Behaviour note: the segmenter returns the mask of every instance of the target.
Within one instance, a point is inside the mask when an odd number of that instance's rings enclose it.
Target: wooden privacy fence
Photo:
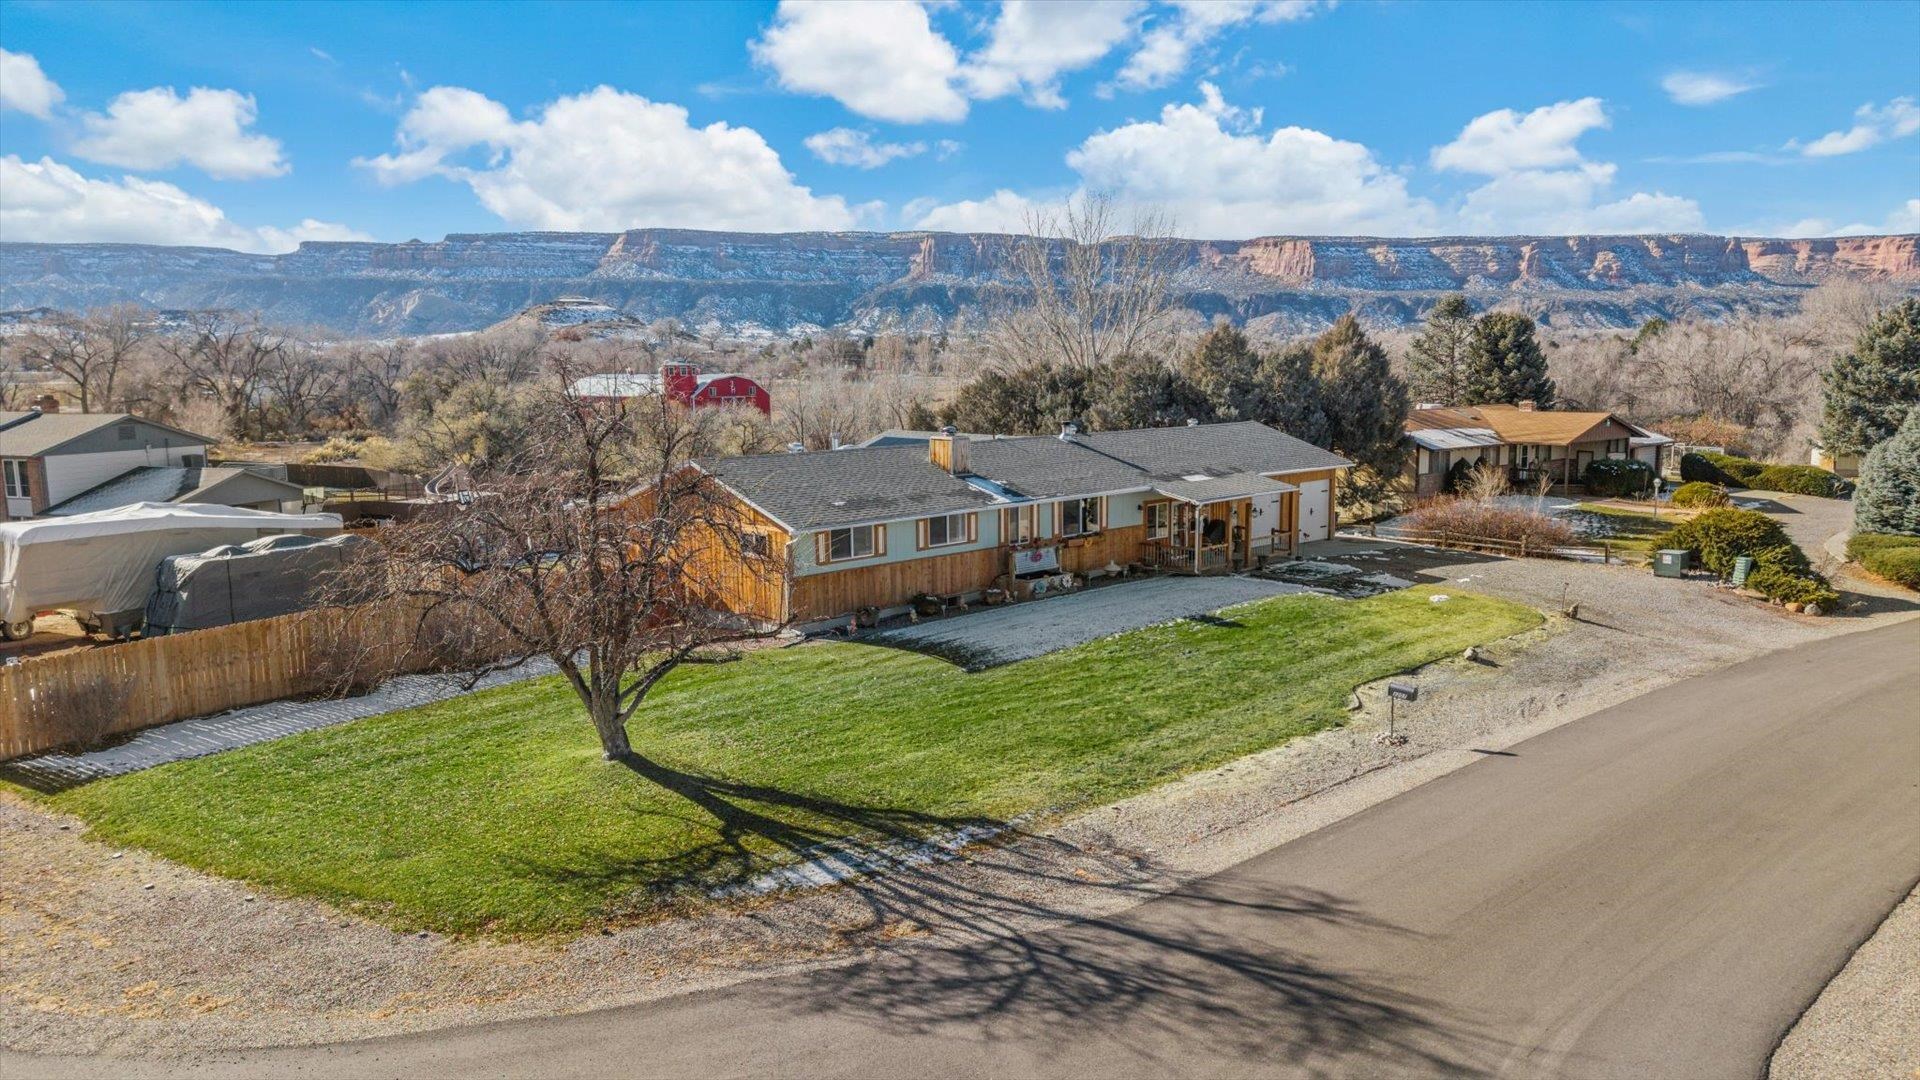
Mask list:
[[[412,652],[406,640],[411,620],[361,614],[348,620],[338,610],[303,613],[29,659],[0,669],[0,760],[69,745],[83,745],[150,726],[327,689],[347,664],[392,670],[396,654]]]

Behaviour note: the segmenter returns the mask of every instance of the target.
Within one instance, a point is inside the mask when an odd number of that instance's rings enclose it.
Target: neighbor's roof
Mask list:
[[[582,398],[618,398],[648,396],[659,392],[662,378],[656,373],[612,373],[582,377],[570,386],[571,395]],[[720,372],[698,374],[696,384],[696,393],[717,380],[731,378],[745,378],[735,373]]]
[[[1482,440],[1485,432],[1491,431],[1500,443],[1515,444],[1568,445],[1588,440],[1610,420],[1638,435],[1653,434],[1612,413],[1601,411],[1528,410],[1505,404],[1499,405],[1442,407],[1412,410],[1404,428],[1417,444],[1433,449],[1452,449],[1493,444]],[[1448,439],[1433,432],[1451,432],[1461,445],[1435,445]]]
[[[929,462],[924,438],[834,451],[702,459],[698,466],[792,529],[809,530],[983,509],[1026,501],[1163,489],[1162,484],[1193,484],[1250,473],[1281,473],[1350,467],[1348,460],[1256,422],[1081,434],[1070,441],[1044,436],[976,440],[970,444],[968,468],[980,485],[949,474]]]
[[[137,503],[202,502],[216,489],[242,476],[247,476],[290,491],[290,498],[298,498],[305,492],[301,486],[237,466],[220,466],[201,468],[174,466],[140,466],[48,508],[43,514],[56,517],[108,510]]]
[[[11,457],[41,456],[88,434],[129,420],[165,431],[202,445],[213,445],[217,440],[127,413],[110,413],[22,412],[0,411],[0,455]]]

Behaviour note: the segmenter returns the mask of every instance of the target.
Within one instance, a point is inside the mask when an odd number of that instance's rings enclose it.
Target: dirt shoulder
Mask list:
[[[1012,933],[1129,907],[1195,877],[1215,872],[1530,736],[1667,683],[1782,647],[1908,617],[1911,610],[1827,619],[1795,616],[1696,584],[1657,581],[1644,571],[1539,561],[1505,561],[1359,545],[1361,564],[1406,577],[1515,599],[1558,613],[1563,594],[1582,606],[1578,621],[1555,614],[1544,628],[1414,673],[1422,697],[1398,713],[1408,744],[1387,748],[1373,739],[1385,724],[1381,686],[1362,687],[1352,723],[941,864],[916,867],[856,885],[681,914],[646,925],[566,941],[519,943],[402,935],[315,902],[271,896],[146,855],[87,841],[82,824],[0,795],[0,1045],[22,1051],[147,1056],[236,1047],[324,1042],[626,1004],[813,965],[849,961],[897,941]]]
[[[1915,892],[1895,909],[1789,1032],[1771,1059],[1768,1075],[1774,1080],[1848,1080],[1865,1077],[1904,1078],[1920,1073],[1920,892]]]

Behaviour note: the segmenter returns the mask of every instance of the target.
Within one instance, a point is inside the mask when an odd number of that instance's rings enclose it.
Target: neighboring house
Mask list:
[[[305,489],[299,485],[240,466],[141,466],[44,510],[43,517],[61,517],[110,509],[140,503],[193,503],[297,514],[305,512]]]
[[[896,611],[920,594],[973,598],[994,586],[1022,596],[1034,578],[1069,572],[1097,576],[1118,567],[1153,566],[1178,572],[1226,572],[1296,552],[1300,543],[1330,538],[1334,529],[1336,476],[1352,462],[1256,422],[1082,433],[1068,425],[1058,437],[971,438],[951,433],[892,432],[872,446],[828,451],[703,459],[694,464],[740,501],[768,550],[788,552],[791,579],[770,587],[745,589],[727,602],[742,613],[803,624],[845,617],[864,609]]]
[[[4,499],[0,501],[0,521],[31,518],[73,497],[145,466],[202,468],[213,439],[125,413],[73,413],[33,410],[25,412],[0,412],[0,479],[4,480]]]
[[[662,365],[657,374],[627,372],[589,376],[576,380],[569,389],[574,398],[590,402],[619,402],[660,394],[689,407],[747,406],[770,416],[771,409],[770,396],[758,382],[744,375],[728,373],[703,374],[692,364],[668,363]]]
[[[1413,409],[1405,426],[1408,439],[1415,449],[1405,477],[1417,497],[1443,492],[1449,470],[1461,461],[1506,468],[1513,485],[1527,488],[1546,476],[1557,487],[1581,484],[1586,466],[1596,459],[1631,458],[1644,461],[1660,475],[1672,439],[1629,422],[1612,412],[1536,410],[1530,402],[1517,405],[1426,407]]]
[[[1817,440],[1813,440],[1810,445],[1809,464],[1828,470],[1843,478],[1857,478],[1864,455],[1831,453]]]

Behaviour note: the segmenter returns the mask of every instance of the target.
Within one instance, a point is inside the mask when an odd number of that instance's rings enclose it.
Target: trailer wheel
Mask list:
[[[29,618],[23,620],[8,622],[0,626],[0,636],[4,636],[6,640],[14,641],[23,640],[33,635],[33,620]]]

